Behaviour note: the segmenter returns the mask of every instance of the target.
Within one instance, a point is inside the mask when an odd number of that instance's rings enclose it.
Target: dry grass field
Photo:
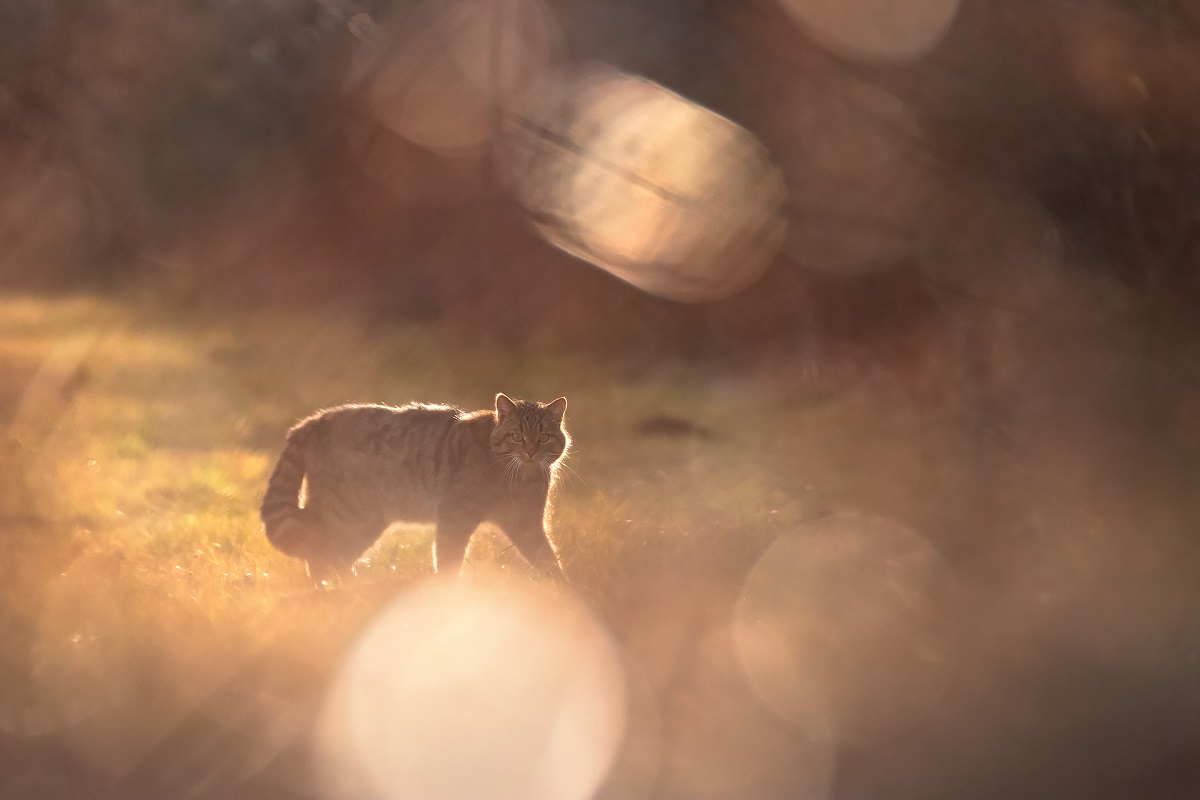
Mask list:
[[[1180,755],[1197,742],[1194,500],[1176,471],[1195,443],[1179,426],[1176,452],[1149,457],[1134,438],[1094,421],[1107,402],[1032,402],[1011,391],[1002,424],[980,436],[978,414],[965,401],[920,404],[893,372],[865,362],[710,364],[550,354],[537,357],[445,343],[436,326],[371,324],[329,312],[165,315],[130,299],[9,297],[0,300],[0,356],[8,430],[4,467],[5,563],[11,566],[0,604],[6,641],[0,720],[12,769],[0,784],[3,797],[112,796],[321,797],[319,718],[332,682],[374,618],[430,583],[432,528],[417,525],[394,528],[343,585],[314,589],[300,564],[271,549],[261,532],[256,506],[288,425],[317,408],[348,401],[440,401],[478,408],[498,390],[535,399],[567,394],[574,447],[556,499],[552,527],[571,585],[559,588],[540,581],[495,531],[479,531],[459,585],[500,585],[502,597],[529,597],[550,616],[577,603],[618,658],[618,691],[605,701],[625,732],[600,797],[866,797],[888,785],[896,796],[983,796],[984,787],[1056,786],[1064,797],[1096,780],[1069,765],[1104,758],[1098,773],[1132,783],[1112,797],[1175,797],[1135,793],[1136,781],[1189,768]],[[446,769],[468,770],[451,752]],[[1078,376],[1101,375],[1079,360]]]

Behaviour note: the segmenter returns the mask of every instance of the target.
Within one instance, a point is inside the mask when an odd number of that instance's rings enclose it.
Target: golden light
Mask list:
[[[776,253],[785,228],[781,208],[786,195],[783,180],[760,143],[739,125],[651,81],[596,66],[558,85],[531,118],[514,118],[506,168],[516,194],[541,234],[552,244],[644,290],[668,298],[687,301],[709,300],[732,294],[759,277]]]
[[[737,656],[745,678],[764,706],[813,737],[860,745],[893,736],[916,722],[934,704],[946,685],[952,666],[947,625],[956,584],[950,565],[924,538],[897,522],[855,514],[838,514],[819,520],[777,540],[761,557],[747,578],[735,610],[734,635]]]
[[[41,615],[31,661],[35,721],[40,728],[56,731],[65,749],[81,763],[110,776],[146,775],[180,742],[172,739],[190,726],[236,737],[240,745],[222,767],[225,775],[253,775],[291,743],[303,721],[302,708],[267,687],[248,692],[237,677],[258,654],[249,651],[213,660],[214,643],[221,640],[200,619],[163,614],[164,600],[154,586],[130,575],[136,570],[120,552],[85,552],[57,579]],[[207,776],[199,766],[192,772],[180,770],[199,785]]]
[[[796,20],[819,45],[836,55],[867,62],[902,62],[914,60],[925,54],[944,36],[956,14],[960,0],[780,0],[785,11]]]
[[[604,778],[621,742],[625,713],[625,691],[620,656],[605,628],[568,591],[523,583],[489,584],[434,581],[405,594],[375,619],[349,655],[328,696],[317,736],[324,797],[447,800],[487,797],[496,800],[582,800],[591,796]]]

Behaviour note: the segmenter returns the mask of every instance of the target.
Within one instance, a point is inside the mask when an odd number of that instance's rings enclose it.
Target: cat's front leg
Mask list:
[[[547,533],[542,516],[529,513],[514,513],[499,522],[509,539],[527,561],[536,569],[557,579],[565,579],[565,575],[556,551]]]
[[[434,571],[439,574],[456,575],[460,572],[470,538],[480,521],[475,515],[469,515],[453,509],[441,509],[438,515],[436,536],[434,546]]]

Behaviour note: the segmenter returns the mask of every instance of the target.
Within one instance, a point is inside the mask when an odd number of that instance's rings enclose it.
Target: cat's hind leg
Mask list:
[[[349,519],[343,517],[325,522],[325,534],[320,549],[315,551],[309,561],[310,574],[313,573],[314,562],[339,577],[348,577],[356,571],[355,566],[359,559],[374,545],[388,528],[388,524],[381,519],[374,518],[364,519]]]
[[[320,509],[310,506],[293,512],[286,518],[276,523],[271,541],[281,551],[306,562],[308,574],[315,584],[331,584],[353,575],[353,565],[374,543],[387,527],[378,521],[350,521],[334,518]]]
[[[310,508],[297,508],[282,514],[274,514],[265,527],[268,539],[274,547],[287,555],[305,561],[308,574],[315,584],[327,584],[348,572],[349,561],[345,560],[323,519]]]
[[[282,512],[276,512],[267,517],[264,523],[264,528],[267,539],[274,547],[289,556],[306,560],[323,537],[320,520],[307,508],[293,508]]]
[[[458,575],[461,569],[470,537],[481,521],[473,515],[468,515],[444,510],[439,513],[433,554],[434,571],[440,575]]]

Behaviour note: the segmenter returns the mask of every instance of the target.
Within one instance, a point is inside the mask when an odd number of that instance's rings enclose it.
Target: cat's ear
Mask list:
[[[503,393],[497,393],[495,400],[495,408],[498,421],[502,421],[506,417],[516,413],[516,406],[514,402]]]
[[[546,409],[558,423],[562,423],[567,406],[567,401],[565,397],[560,397],[547,405]]]

